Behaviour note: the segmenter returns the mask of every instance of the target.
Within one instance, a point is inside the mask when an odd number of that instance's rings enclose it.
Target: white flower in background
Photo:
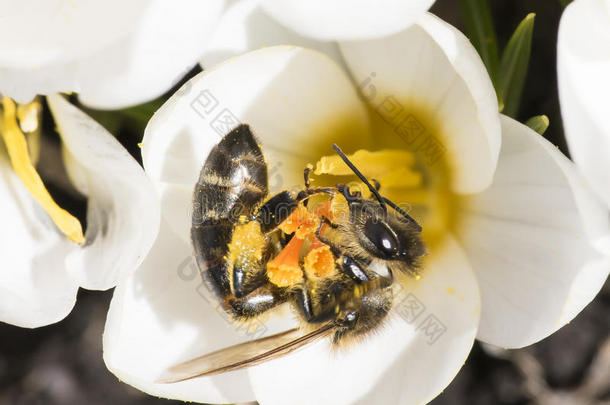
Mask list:
[[[0,142],[0,222],[2,226],[0,233],[0,321],[24,327],[36,327],[56,322],[64,318],[73,308],[79,286],[89,289],[107,289],[113,287],[119,279],[135,269],[143,260],[155,239],[159,224],[159,207],[154,188],[139,165],[109,132],[59,95],[50,95],[47,99],[62,141],[65,167],[76,189],[88,198],[86,231],[84,237],[78,221],[54,203],[29,160],[28,148],[21,128],[35,129],[37,118],[22,116],[18,123],[13,101],[4,97],[0,113],[0,135],[4,142]]]
[[[109,369],[125,382],[151,394],[189,401],[220,403],[256,400],[263,404],[423,403],[435,397],[454,377],[466,359],[475,338],[506,348],[523,347],[546,337],[571,320],[598,292],[609,272],[608,249],[602,242],[608,231],[606,210],[584,185],[569,160],[543,138],[524,125],[499,114],[493,87],[477,52],[459,31],[428,13],[410,27],[383,38],[338,43],[348,72],[322,53],[293,46],[270,47],[233,58],[196,76],[160,109],[147,126],[142,149],[145,169],[161,195],[162,221],[159,236],[142,266],[115,290],[104,333],[104,358]],[[154,382],[170,365],[256,337],[257,332],[272,333],[294,326],[294,318],[286,313],[264,318],[258,331],[245,330],[229,320],[207,291],[191,258],[190,232],[192,192],[208,152],[239,121],[249,124],[258,137],[270,168],[270,191],[303,186],[303,167],[331,154],[333,142],[350,154],[360,149],[375,151],[391,149],[409,156],[400,167],[361,166],[365,174],[372,168],[385,171],[393,181],[382,183],[382,193],[394,201],[411,203],[429,250],[420,278],[407,281],[402,302],[396,297],[395,312],[379,332],[348,350],[332,353],[329,341],[320,341],[288,356],[244,370],[172,384],[158,384]],[[419,314],[413,313],[413,299],[421,304]]]
[[[610,0],[574,0],[565,10],[561,19],[558,38],[558,80],[561,109],[566,137],[572,157],[596,190],[610,207],[610,114],[608,99],[610,92]]]
[[[0,0],[0,93],[22,103],[28,102],[37,94],[45,95],[57,92],[77,92],[81,102],[94,108],[115,109],[139,104],[155,98],[167,91],[197,62],[216,23],[224,0],[184,0],[176,1],[154,0],[91,0],[77,1],[55,0]]]
[[[378,38],[395,33],[408,27],[433,5],[434,0],[313,0],[309,1],[293,0],[238,0],[227,4],[201,62],[204,68],[213,66],[229,57],[265,46],[278,45],[296,45],[320,50],[339,61],[341,60],[339,49],[334,41]]]
[[[55,93],[60,92],[77,92],[80,102],[96,108],[109,109],[122,108],[148,101],[166,92],[198,61],[224,4],[222,0],[184,0],[177,2],[139,0],[125,1],[0,0],[0,95],[2,99],[0,131],[6,149],[0,149],[2,244],[0,251],[3,260],[0,272],[0,321],[28,327],[41,326],[61,320],[73,307],[78,286],[90,289],[108,289],[140,264],[155,238],[159,220],[159,208],[154,189],[138,164],[112,136],[97,123]],[[76,188],[88,197],[87,228],[84,236],[79,222],[54,202],[30,161],[26,139],[23,132],[40,132],[38,95],[49,95],[47,100],[62,138],[66,168]]]

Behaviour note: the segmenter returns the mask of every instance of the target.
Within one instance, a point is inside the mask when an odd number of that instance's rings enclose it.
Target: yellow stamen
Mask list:
[[[413,153],[403,150],[393,150],[389,149],[376,151],[373,152],[361,149],[348,156],[351,162],[368,177],[375,177],[402,166],[409,167],[414,164],[414,157]],[[338,155],[323,156],[316,164],[315,175],[327,174],[338,175],[354,175],[351,170]]]
[[[267,275],[270,282],[280,287],[285,287],[290,286],[298,282],[302,279],[302,271],[299,265],[299,259],[302,246],[303,248],[304,240],[295,236],[290,241],[278,255],[267,263]]]
[[[359,150],[348,157],[361,172],[369,178],[376,178],[384,188],[391,188],[395,187],[404,188],[411,188],[420,186],[422,182],[422,178],[421,174],[411,168],[415,160],[413,153],[403,150],[387,150],[373,151]],[[351,169],[344,163],[340,157],[336,156],[323,156],[316,164],[315,175],[319,175],[328,174],[336,176],[353,175]],[[368,191],[364,185],[352,185],[353,190]]]
[[[28,191],[34,197],[47,213],[62,233],[64,233],[71,241],[84,244],[85,240],[79,220],[57,205],[48,192],[32,163],[29,157],[27,143],[24,135],[17,123],[16,116],[16,109],[15,104],[11,99],[4,97],[2,100],[3,110],[3,121],[0,131],[6,145],[13,169],[20,178]]]
[[[313,213],[308,211],[303,205],[299,205],[286,220],[281,223],[278,228],[283,232],[287,234],[295,233],[295,237],[302,239],[314,234],[317,229],[319,222],[319,218]]]
[[[391,188],[414,187],[419,187],[422,183],[422,174],[409,168],[403,166],[387,172],[378,176],[376,179],[385,189]]]
[[[304,268],[307,274],[311,276],[312,275],[320,277],[326,277],[331,275],[336,272],[336,268],[333,255],[328,245],[326,245],[316,238],[312,243],[310,249],[311,249],[304,258]]]
[[[294,233],[298,228],[301,223],[303,218],[308,215],[307,210],[304,206],[300,205],[277,227],[282,231],[287,234]]]
[[[333,218],[333,213],[331,209],[332,204],[332,200],[330,199],[325,202],[322,203],[317,206],[312,210],[314,215],[319,218],[323,216],[330,220],[334,219]]]
[[[38,99],[26,104],[17,104],[17,116],[21,130],[25,133],[34,132],[38,127],[39,121],[38,117],[41,111],[42,107]]]
[[[349,217],[349,206],[344,196],[340,194],[336,194],[331,201],[330,209],[331,215],[330,219],[338,218],[345,219]]]

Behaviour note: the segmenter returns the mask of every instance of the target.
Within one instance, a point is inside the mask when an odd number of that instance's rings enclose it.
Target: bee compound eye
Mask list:
[[[383,258],[394,258],[400,255],[400,245],[395,235],[382,223],[376,222],[372,219],[369,219],[365,224],[364,229],[366,237],[372,242],[381,254]]]

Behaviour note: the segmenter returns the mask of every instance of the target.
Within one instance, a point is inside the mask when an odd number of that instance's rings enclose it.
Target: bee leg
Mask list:
[[[381,186],[380,182],[376,179],[372,178],[370,180],[373,184],[374,187],[376,191],[379,191]]]
[[[302,202],[307,207],[308,198],[316,194],[328,194],[332,196],[336,193],[336,189],[331,187],[309,188],[308,186],[306,189],[299,192],[296,199],[298,202]]]
[[[297,304],[305,319],[309,322],[313,317],[313,308],[310,295],[308,290],[303,286],[295,291],[296,298],[295,301]]]
[[[244,267],[237,265],[233,266],[231,281],[233,294],[237,298],[242,298],[246,296],[256,289],[267,283],[265,267],[262,267],[254,271],[246,266]]]
[[[313,168],[309,166],[304,168],[304,180],[305,188],[308,189],[309,189],[310,185],[310,181],[309,176]]]
[[[338,225],[330,221],[326,216],[322,215],[321,217],[320,215],[320,224],[318,227],[318,231],[321,227],[321,224],[323,224],[327,225],[333,229],[337,229],[338,227]]]
[[[228,297],[226,300],[227,306],[236,317],[241,318],[251,318],[256,316],[286,301],[287,297],[281,289],[275,288],[268,285],[264,285],[256,289],[246,296],[241,298],[233,297]]]
[[[323,323],[329,321],[335,317],[335,306],[326,302],[325,305],[320,306],[322,298],[318,296],[312,298],[311,294],[304,283],[299,288],[294,291],[294,302],[296,302],[298,308],[307,322],[312,323]],[[318,312],[315,308],[314,301],[318,302]]]
[[[321,231],[322,225],[327,225],[332,229],[337,229],[339,226],[336,224],[331,222],[327,217],[323,216],[321,216],[320,221],[316,230],[315,233],[316,238],[320,240],[321,242],[338,251],[339,251],[338,247],[331,241],[325,238],[321,235]]]
[[[305,189],[303,192],[308,196],[319,193],[335,194],[335,188],[331,187],[323,187],[312,189],[310,187],[311,181],[309,177],[311,172],[313,171],[313,167],[307,166],[304,170],[304,181]]]

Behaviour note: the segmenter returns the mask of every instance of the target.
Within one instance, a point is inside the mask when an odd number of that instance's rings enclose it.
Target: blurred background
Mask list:
[[[601,293],[573,322],[542,342],[527,348],[518,350],[493,349],[477,343],[465,365],[452,383],[432,404],[437,405],[460,404],[499,404],[503,405],[538,404],[610,405],[610,284],[606,283]],[[80,290],[76,306],[70,315],[58,324],[33,330],[23,329],[0,323],[0,404],[152,404],[169,405],[180,402],[151,397],[122,383],[106,369],[102,359],[102,336],[107,309],[113,292],[95,292]],[[544,136],[567,154],[561,123],[557,92],[555,63],[557,30],[562,9],[559,1],[494,0],[491,5],[499,43],[503,48],[518,23],[530,12],[536,13],[531,61],[518,118],[522,122],[535,115],[546,114],[550,120],[550,126]],[[59,143],[56,137],[46,134],[42,147],[47,149],[38,165],[40,172],[57,202],[84,221],[86,203],[66,182],[60,160]],[[110,129],[140,162],[138,144],[141,138],[142,124],[141,111],[125,113],[126,119]],[[464,31],[464,20],[457,1],[437,0],[432,12]],[[108,126],[104,113],[89,111],[96,119]],[[184,80],[201,70],[194,68]],[[154,101],[147,107],[153,112],[156,105]],[[47,116],[45,122],[53,121]]]

